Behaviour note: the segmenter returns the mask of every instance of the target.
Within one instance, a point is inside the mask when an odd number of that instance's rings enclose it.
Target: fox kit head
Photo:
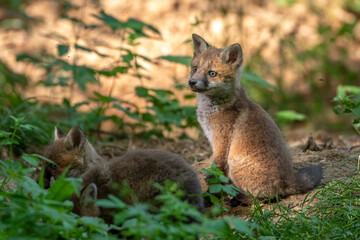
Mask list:
[[[67,177],[79,177],[83,172],[85,161],[84,159],[85,145],[87,141],[85,135],[79,127],[75,127],[71,129],[67,135],[62,132],[58,127],[55,127],[54,139],[53,143],[49,146],[45,152],[44,156],[48,158],[54,162],[54,163],[45,162],[45,166],[44,183],[46,187],[49,187],[51,177],[58,178],[64,172],[66,168],[70,165],[70,167],[67,173]]]
[[[190,78],[188,83],[192,91],[211,96],[212,95],[218,95],[222,93],[226,93],[231,90],[240,85],[240,81],[239,77],[241,72],[240,68],[243,59],[241,46],[236,43],[224,49],[220,49],[209,45],[204,39],[194,33],[192,36],[194,47],[194,56],[191,63],[191,69]]]

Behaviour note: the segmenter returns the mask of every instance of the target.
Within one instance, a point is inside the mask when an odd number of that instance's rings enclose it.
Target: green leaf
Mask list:
[[[182,64],[186,66],[190,66],[191,60],[193,58],[186,56],[176,56],[168,55],[166,56],[161,56],[158,58],[162,59],[172,62],[178,63]]]
[[[191,99],[196,98],[196,95],[194,94],[188,94],[184,96],[184,99]]]
[[[0,143],[0,145],[6,145],[19,144],[19,142],[17,140],[13,139],[3,139]]]
[[[30,154],[23,153],[22,157],[26,162],[35,167],[37,167],[39,160],[38,158]]]
[[[89,83],[96,83],[98,82],[94,75],[95,71],[92,69],[88,68],[84,66],[73,65],[74,69],[74,79],[81,89],[81,90],[85,91],[86,89],[86,84]]]
[[[59,56],[62,56],[66,54],[69,50],[69,46],[68,45],[64,45],[61,44],[57,45],[58,53]]]
[[[16,117],[11,115],[10,118],[14,120],[16,125],[20,124],[24,119],[26,117],[20,117],[16,118]]]
[[[91,52],[95,53],[100,56],[103,57],[108,57],[108,55],[102,54],[97,51],[83,46],[76,44],[75,45],[75,49],[79,49],[87,52]]]
[[[33,156],[48,162],[51,163],[56,163],[51,160],[41,155],[37,154],[30,154]]]
[[[91,52],[94,51],[86,47],[76,44],[75,45],[75,49],[79,49],[87,52]]]
[[[79,190],[81,186],[82,179],[74,178],[66,178],[62,177],[58,179],[57,179],[54,184],[52,184],[48,191],[50,193],[45,197],[50,200],[63,201],[68,200],[70,197],[74,192]]]
[[[100,15],[93,15],[94,17],[100,20],[107,25],[113,29],[120,28],[122,29],[125,28],[125,24],[114,17],[111,17],[113,16],[107,14],[102,10],[100,13]]]
[[[0,130],[0,137],[8,137],[12,135],[12,133],[10,132],[8,132]]]
[[[121,55],[123,61],[127,63],[129,63],[134,59],[134,55],[130,52],[127,54]]]
[[[114,202],[110,200],[106,199],[99,199],[101,200],[96,200],[96,205],[100,207],[107,208],[116,208],[118,207],[117,203]]]
[[[104,199],[98,200],[96,201],[96,205],[101,207],[108,208],[116,208],[121,209],[126,207],[127,205],[121,200],[115,196],[113,195],[109,195],[108,198],[110,199]]]
[[[132,112],[128,109],[124,108],[121,106],[117,104],[115,104],[114,107],[115,108],[122,111],[132,118],[138,120],[140,120],[139,116],[135,113]]]
[[[339,36],[347,34],[354,34],[354,29],[357,23],[355,20],[353,23],[344,23],[340,29],[339,28],[338,34]]]
[[[156,89],[148,89],[154,92],[159,96],[161,97],[165,97],[169,95],[173,95],[173,92],[169,91],[170,90]]]
[[[93,92],[95,96],[96,95],[100,101],[104,103],[108,103],[113,102],[118,100],[114,98],[109,96],[105,96],[95,91]]]
[[[196,15],[195,18],[195,22],[190,24],[193,26],[196,26],[204,22],[205,21],[199,20],[199,19]]]
[[[149,90],[143,87],[137,87],[135,88],[136,94],[137,96],[142,97],[147,97],[149,96],[148,91]]]
[[[23,61],[27,60],[34,63],[42,63],[42,59],[36,57],[31,55],[25,54],[19,54],[21,55],[17,55],[16,60],[17,61]]]
[[[341,101],[343,99],[337,96],[333,98],[333,101]]]
[[[212,193],[220,193],[223,189],[223,185],[219,184],[211,184],[213,185],[209,185],[209,192]]]
[[[21,123],[20,128],[26,129],[30,131],[35,129],[39,129],[37,127],[30,124],[22,124]]]
[[[360,134],[360,118],[356,119],[354,119],[352,124],[356,131]]]
[[[243,77],[245,81],[247,81],[251,82],[256,83],[265,87],[268,87],[273,89],[277,89],[276,86],[273,85],[269,83],[265,80],[256,74],[247,71],[243,71],[242,76]]]
[[[339,85],[337,88],[337,97],[341,99],[342,100],[347,94],[348,93],[352,93],[358,95],[360,95],[360,87],[348,85]],[[335,100],[338,101],[340,100]]]
[[[306,115],[299,113],[296,112],[292,110],[284,110],[282,111],[278,111],[276,115],[277,119],[287,121],[302,121],[306,119]]]
[[[144,27],[146,27],[152,31],[158,34],[160,34],[160,33],[156,28],[151,25],[145,23],[136,19],[132,18],[130,18],[125,23],[127,27],[132,29],[136,31],[135,32],[143,34],[142,30],[143,30]],[[144,35],[146,36],[145,33]]]
[[[212,232],[215,234],[220,234],[226,236],[230,236],[232,231],[228,223],[222,219],[214,219],[216,220],[210,219],[206,219],[203,225],[207,230],[208,232]]]
[[[103,219],[99,218],[83,216],[79,219],[78,223],[82,225],[92,226],[96,227],[100,229],[104,229],[106,231],[110,230],[110,229],[107,224],[104,223]],[[106,234],[105,236],[107,236]],[[106,237],[105,239],[107,239]]]
[[[144,27],[148,28],[150,30],[155,33],[160,34],[160,33],[156,28],[151,25],[145,23],[136,19],[131,18],[129,19],[125,22],[120,21],[114,17],[110,15],[107,14],[102,10],[99,15],[92,15],[95,17],[113,29],[113,30],[118,29],[125,29],[132,30],[130,36],[128,37],[132,40],[136,39],[138,37],[147,37],[147,36],[143,31]]]
[[[223,190],[223,191],[232,196],[236,196],[240,191],[241,190],[237,188],[232,185],[224,185]]]
[[[333,110],[337,115],[341,115],[339,114],[343,113],[343,107],[340,105],[335,105],[333,108]]]
[[[220,181],[224,183],[228,183],[229,182],[229,178],[228,178],[224,175],[220,175],[219,178]]]
[[[108,71],[97,71],[97,73],[98,73],[105,76],[116,76],[118,73],[123,74],[121,73],[126,73],[128,71],[129,67],[121,66],[117,67],[114,67],[112,70]]]
[[[248,226],[248,222],[238,217],[226,217],[226,221],[227,219],[230,223],[238,232],[243,233],[247,235],[252,238],[253,238],[253,233]]]

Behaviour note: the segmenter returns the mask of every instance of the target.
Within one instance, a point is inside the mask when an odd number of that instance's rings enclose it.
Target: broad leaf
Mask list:
[[[186,66],[190,66],[191,60],[193,58],[186,56],[176,56],[168,55],[166,56],[161,56],[158,58],[162,59],[172,62],[178,63],[182,64]]]
[[[276,115],[277,119],[281,120],[290,121],[302,121],[306,119],[306,115],[299,113],[296,112],[292,110],[285,110],[281,111],[278,111]]]
[[[242,76],[245,81],[247,81],[251,82],[256,83],[265,87],[268,87],[273,89],[277,89],[276,86],[273,85],[269,83],[265,80],[256,74],[247,71],[243,71]]]
[[[108,103],[113,102],[118,100],[114,98],[109,96],[105,96],[95,91],[93,92],[95,96],[96,95],[100,101],[104,103]]]
[[[81,179],[73,178],[66,178],[62,177],[58,179],[57,179],[54,184],[52,184],[48,191],[49,191],[49,193],[46,198],[50,200],[63,201],[64,201],[70,198],[70,197],[74,192],[79,190],[81,185]]]
[[[137,96],[142,97],[147,97],[149,96],[148,91],[149,90],[143,87],[137,87],[135,88],[136,94]]]
[[[64,45],[61,44],[57,45],[58,51],[59,56],[62,56],[66,54],[69,50],[69,46],[68,45]]]
[[[231,217],[226,217],[226,221],[227,219],[230,223],[238,232],[243,233],[244,233],[250,237],[253,238],[253,233],[248,226],[248,222],[238,217],[230,216]]]
[[[38,158],[30,154],[23,153],[22,157],[26,162],[35,167],[37,167],[39,160]]]

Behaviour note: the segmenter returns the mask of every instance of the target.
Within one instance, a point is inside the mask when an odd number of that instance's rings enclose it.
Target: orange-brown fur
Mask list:
[[[102,164],[104,161],[97,153],[95,149],[92,146],[87,140],[84,134],[79,127],[73,127],[66,136],[58,127],[55,127],[54,138],[54,142],[45,150],[44,156],[53,161],[55,165],[49,162],[45,162],[45,172],[44,183],[45,187],[49,187],[51,177],[57,178],[69,167],[67,174],[67,177],[80,177],[85,171],[89,169],[93,166],[97,164]]]
[[[55,140],[47,150],[45,155],[51,160],[58,164],[58,168],[52,169],[47,165],[52,176],[59,176],[70,163],[71,165],[71,173],[76,177],[80,177],[84,180],[82,184],[83,188],[80,198],[74,195],[72,199],[74,203],[74,212],[81,215],[92,216],[101,216],[107,223],[112,223],[111,209],[105,209],[99,208],[93,204],[89,203],[87,199],[106,198],[109,194],[118,195],[119,190],[116,186],[121,187],[124,181],[128,184],[137,200],[140,202],[146,202],[153,201],[155,196],[159,194],[159,190],[152,185],[156,182],[162,184],[167,180],[177,183],[185,193],[184,199],[195,206],[199,211],[203,212],[204,208],[201,193],[201,187],[195,171],[178,155],[159,150],[139,150],[127,153],[120,157],[114,158],[109,161],[104,161],[96,152],[80,129],[76,127],[69,131],[68,136],[62,135]],[[123,197],[122,200],[128,203],[133,203],[134,199],[130,197]],[[87,161],[95,164],[83,164],[84,156],[87,156]],[[71,144],[67,144],[67,139],[73,136]],[[89,155],[90,151],[93,155]]]
[[[307,191],[315,187],[321,181],[322,171],[321,166],[314,166],[305,168],[296,173],[293,168],[292,157],[282,136],[279,129],[271,118],[260,106],[249,99],[240,83],[242,59],[242,51],[239,44],[234,44],[224,49],[215,48],[208,45],[204,39],[194,33],[193,37],[194,47],[194,57],[191,63],[191,69],[189,85],[197,95],[198,104],[197,113],[198,120],[212,147],[214,161],[230,178],[235,185],[243,191],[238,197],[240,201],[251,204],[252,198],[245,193],[248,189],[257,199],[272,198],[277,194],[283,196]],[[212,76],[214,71],[216,76]]]

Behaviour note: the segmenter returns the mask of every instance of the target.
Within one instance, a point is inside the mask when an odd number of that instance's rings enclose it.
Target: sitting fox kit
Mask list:
[[[322,169],[320,165],[307,167],[295,172],[293,168],[292,157],[278,128],[270,116],[257,104],[248,98],[240,82],[243,58],[241,46],[237,43],[223,49],[210,46],[204,39],[193,33],[194,56],[191,62],[191,69],[190,78],[188,83],[191,89],[197,96],[197,118],[205,134],[211,145],[213,153],[213,160],[227,175],[237,187],[243,191],[237,198],[242,203],[252,203],[253,199],[245,192],[248,191],[260,200],[273,197],[277,194],[283,196],[299,193],[303,193],[312,189],[320,182],[322,175]]]
[[[85,216],[99,216],[109,223],[112,221],[111,210],[107,209],[100,209],[88,200],[107,198],[108,194],[118,195],[120,189],[112,188],[117,185],[121,186],[125,180],[139,202],[151,202],[159,194],[159,190],[152,185],[155,183],[163,184],[167,179],[178,184],[185,193],[184,199],[195,206],[200,212],[204,211],[203,199],[200,197],[201,191],[200,183],[194,170],[178,155],[159,150],[140,150],[129,152],[122,156],[105,162],[97,153],[91,144],[87,140],[80,128],[75,127],[69,131],[68,135],[63,134],[57,127],[55,130],[55,139],[46,152],[45,156],[57,164],[46,164],[47,180],[49,183],[51,176],[58,178],[70,163],[71,164],[67,176],[79,177],[83,178],[82,189],[80,197],[73,196],[74,207],[73,212]],[[132,199],[127,197],[122,200],[130,204],[132,203]]]

